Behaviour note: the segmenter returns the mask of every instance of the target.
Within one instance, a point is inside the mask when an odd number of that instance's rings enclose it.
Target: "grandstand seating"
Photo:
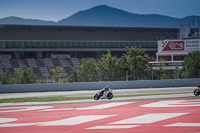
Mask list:
[[[81,64],[78,58],[71,58],[72,62],[74,65],[72,66],[76,67],[80,65]]]
[[[74,71],[69,67],[64,67],[64,69],[67,74],[67,76],[71,76],[69,75]]]
[[[54,66],[54,67],[61,66],[61,64],[58,58],[53,58],[51,59]]]
[[[39,67],[33,67],[32,70],[36,77],[41,77],[42,75],[41,71],[40,71]]]
[[[32,58],[28,58],[26,59],[28,63],[30,68],[37,67],[37,65],[35,61],[36,60]]]
[[[23,62],[21,63],[25,65],[25,67],[29,67],[28,61],[25,59],[20,59],[21,62]]]
[[[28,67],[23,63],[24,62],[20,59],[17,59],[17,61],[19,65],[19,67],[24,68]]]
[[[39,67],[40,70],[43,77],[50,76],[50,74],[49,70],[45,67]]]
[[[55,66],[54,65],[51,59],[52,58],[44,58],[44,64],[45,64],[47,68],[51,68]]]
[[[69,63],[63,58],[59,58],[60,65],[64,67],[69,66]]]
[[[45,67],[44,63],[43,63],[42,59],[35,59],[36,63],[38,67]]]
[[[64,69],[61,70],[62,74],[63,77],[67,77],[70,76],[74,69],[75,70],[81,63],[81,59],[79,58],[49,58],[37,59],[33,58],[19,59],[14,58],[12,59],[2,59],[1,57],[0,62],[0,71],[7,70],[9,70],[9,74],[13,74],[15,69],[24,68],[28,68],[33,72],[37,79],[46,79],[47,76],[51,76],[52,74],[50,71],[51,68],[54,68],[58,66],[60,66]],[[96,62],[96,59],[92,58],[86,58],[89,60]]]
[[[97,61],[93,58],[88,58],[86,59],[90,60],[95,63]]]
[[[70,67],[72,70],[74,65],[72,64],[74,63],[69,63],[67,60],[67,59],[70,60],[70,58],[59,58],[59,60],[61,64],[62,67]]]
[[[17,60],[15,59],[10,59],[10,63],[13,68],[18,68],[19,66],[19,64]]]
[[[75,66],[74,65],[72,62],[71,58],[65,58],[65,59],[71,66]]]
[[[1,59],[2,68],[12,68],[11,64],[9,60],[10,59]]]

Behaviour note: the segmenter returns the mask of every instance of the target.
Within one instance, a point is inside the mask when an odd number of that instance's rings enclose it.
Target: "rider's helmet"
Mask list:
[[[105,89],[106,91],[109,90],[109,86],[106,86]]]

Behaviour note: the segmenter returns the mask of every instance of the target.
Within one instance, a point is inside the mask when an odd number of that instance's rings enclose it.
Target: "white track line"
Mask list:
[[[137,124],[148,123],[152,123],[164,120],[175,117],[187,114],[189,113],[156,113],[154,114],[147,114],[140,116],[135,117],[123,120],[111,123],[109,124]]]
[[[53,106],[23,106],[21,107],[1,107],[0,109],[0,113],[3,112],[13,112],[26,111],[37,110],[51,108],[55,107]]]
[[[175,127],[173,126],[182,127],[184,126],[185,127],[192,127],[192,126],[196,127],[200,127],[200,123],[172,123],[174,124],[164,125],[166,126],[170,126]]]
[[[147,104],[141,105],[139,106],[142,107],[181,107],[196,106],[200,106],[200,100],[198,99],[194,99],[196,100],[168,100],[155,102]]]
[[[70,118],[63,119],[54,121],[43,122],[29,123],[12,123],[4,124],[0,124],[0,127],[14,127],[29,126],[34,126],[32,125],[39,126],[60,126],[71,125],[75,125],[84,123],[93,121],[106,118],[114,116],[117,116],[115,115],[84,115],[82,116],[78,116]]]
[[[140,126],[141,125],[115,125],[111,126],[98,126],[87,128],[85,129],[124,129],[136,127]]]
[[[3,123],[15,121],[18,119],[14,118],[0,118],[0,123]]]
[[[110,103],[102,104],[93,106],[78,108],[73,107],[75,108],[66,108],[54,109],[50,109],[40,110],[43,111],[52,111],[67,110],[85,110],[100,109],[105,109],[118,106],[129,104],[134,103],[136,102],[114,102]]]
[[[86,115],[84,116],[79,116],[65,119],[61,120],[60,120],[49,122],[44,123],[39,126],[54,126],[69,125],[75,125],[84,123],[93,121],[109,117],[114,116],[116,115]]]

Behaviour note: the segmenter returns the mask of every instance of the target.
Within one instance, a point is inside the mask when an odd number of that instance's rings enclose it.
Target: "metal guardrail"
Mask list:
[[[12,93],[31,92],[36,92],[55,91],[67,91],[86,90],[97,90],[102,88],[106,86],[110,86],[113,89],[129,89],[134,88],[147,88],[170,87],[178,87],[191,86],[195,86],[200,85],[200,78],[195,78],[197,79],[181,79],[161,80],[148,80],[128,81],[121,81],[101,82],[93,82],[69,83],[45,84],[29,84],[9,85],[0,85],[0,93]]]

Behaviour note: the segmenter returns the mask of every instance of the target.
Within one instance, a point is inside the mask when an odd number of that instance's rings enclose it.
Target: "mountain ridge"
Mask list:
[[[176,18],[168,16],[156,14],[139,14],[133,13],[116,8],[105,5],[100,5],[88,9],[79,11],[76,13],[68,17],[58,21],[59,22],[41,20],[37,19],[26,19],[12,16],[12,17],[1,18],[0,20],[0,24],[15,24],[36,25],[54,25],[79,26],[95,26],[116,27],[148,27],[169,28],[177,28],[182,24],[190,24],[192,20],[193,16],[187,16],[183,18]]]

